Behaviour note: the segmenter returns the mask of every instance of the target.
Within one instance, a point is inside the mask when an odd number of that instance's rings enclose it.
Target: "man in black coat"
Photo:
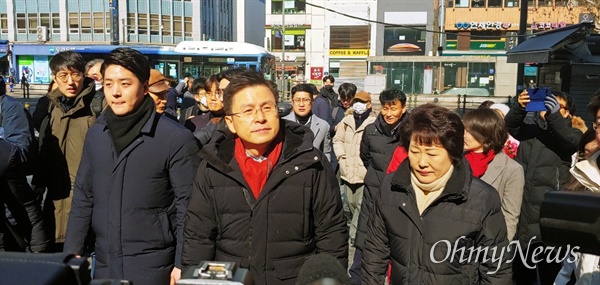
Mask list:
[[[373,203],[373,199],[379,195],[379,188],[385,175],[395,149],[399,144],[399,137],[398,130],[401,122],[406,116],[406,96],[400,89],[389,89],[381,92],[379,97],[382,108],[380,113],[374,123],[368,125],[363,133],[360,148],[360,156],[367,170],[364,181],[365,185],[358,223],[354,246],[356,247],[353,264],[350,272],[354,284],[360,284],[360,261],[362,257],[362,250],[367,233],[368,218],[372,213]]]
[[[75,183],[72,207],[65,244],[65,252],[80,254],[84,251],[85,242],[90,230],[95,238],[96,265],[94,278],[105,278],[131,280],[133,284],[156,285],[167,284],[179,275],[183,230],[185,210],[192,188],[193,178],[197,165],[196,156],[198,149],[191,133],[177,122],[156,113],[153,101],[148,95],[149,87],[150,67],[144,56],[131,48],[118,48],[108,54],[102,67],[106,100],[109,106],[87,133],[81,162]]]
[[[247,71],[229,84],[224,93],[225,118],[228,128],[233,134],[218,144],[210,144],[201,150],[203,161],[197,174],[185,224],[182,264],[186,267],[198,265],[202,261],[231,261],[243,268],[248,268],[256,284],[295,284],[300,268],[307,258],[318,253],[326,253],[335,256],[342,266],[346,267],[348,250],[346,221],[343,215],[340,193],[332,168],[323,153],[313,147],[313,137],[310,129],[293,122],[282,121],[278,116],[277,93],[265,79],[254,71]]]
[[[518,102],[509,111],[505,119],[510,134],[521,142],[518,149],[516,160],[521,163],[525,172],[525,188],[523,194],[523,201],[516,236],[522,246],[529,254],[527,264],[532,264],[531,255],[535,249],[544,245],[541,238],[539,213],[544,194],[549,191],[557,191],[568,181],[571,157],[576,151],[583,132],[572,127],[570,117],[574,110],[573,101],[567,93],[558,91],[552,91],[553,95],[546,97],[545,102],[546,111],[531,113],[526,112],[526,106],[530,101],[528,93],[525,91],[519,95]],[[514,267],[514,279],[517,284],[534,284],[539,277],[541,284],[552,284],[561,267],[560,262],[546,262],[546,256],[554,256],[554,253],[544,250],[543,258],[537,257],[542,260],[537,263],[537,269],[529,269],[517,258]]]

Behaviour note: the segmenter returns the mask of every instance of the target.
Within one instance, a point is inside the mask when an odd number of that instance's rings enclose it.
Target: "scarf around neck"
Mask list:
[[[472,151],[465,154],[465,157],[469,163],[471,167],[473,176],[480,178],[485,174],[490,163],[494,159],[495,155],[494,151],[489,151],[486,153],[476,153]]]
[[[122,150],[130,144],[134,139],[138,137],[143,127],[155,110],[153,99],[149,96],[145,96],[141,105],[131,113],[123,116],[117,116],[110,107],[105,110],[107,121],[107,125],[116,150],[120,154]]]
[[[449,180],[452,174],[454,169],[454,165],[451,165],[449,169],[446,173],[436,180],[428,184],[420,182],[411,170],[411,184],[415,193],[416,200],[418,209],[420,214],[423,214],[424,210],[436,199],[441,195],[442,191],[445,187]]]

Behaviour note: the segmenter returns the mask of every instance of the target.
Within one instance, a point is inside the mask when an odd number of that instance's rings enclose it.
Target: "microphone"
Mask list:
[[[308,258],[303,265],[300,270],[296,281],[296,285],[351,285],[350,279],[346,271],[336,258],[328,254],[317,254]]]

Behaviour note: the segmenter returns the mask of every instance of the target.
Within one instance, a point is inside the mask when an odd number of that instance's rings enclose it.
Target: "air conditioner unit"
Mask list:
[[[37,40],[41,42],[44,42],[48,41],[48,28],[45,26],[38,26],[37,29]]]

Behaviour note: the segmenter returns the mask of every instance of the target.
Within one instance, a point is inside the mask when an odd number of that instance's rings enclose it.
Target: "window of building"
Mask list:
[[[128,13],[127,20],[127,33],[130,34],[134,34],[136,31],[136,24],[135,13]]]
[[[74,12],[70,12],[68,17],[69,27],[69,33],[79,33],[79,29],[78,31],[79,25],[79,17],[78,13]]]
[[[425,26],[416,26],[412,28],[400,27],[385,27],[384,32],[384,40],[400,40],[413,41],[426,40],[426,35]]]
[[[175,37],[182,37],[183,35],[183,28],[182,17],[180,16],[173,16],[173,32]]]
[[[274,14],[281,14],[284,9],[286,14],[304,14],[306,10],[306,4],[304,1],[294,0],[272,0],[271,5],[271,13]]]
[[[8,33],[8,25],[7,14],[3,13],[4,14],[0,14],[0,33],[4,34],[7,33]]]
[[[39,22],[41,26],[50,27],[50,14],[48,13],[40,13],[39,16]]]
[[[185,17],[184,20],[185,37],[192,37],[193,27],[192,17]]]
[[[84,34],[90,34],[92,31],[92,24],[91,13],[89,12],[82,12],[80,13],[81,21],[80,28],[80,32]]]
[[[485,7],[485,0],[471,0],[471,6],[472,8],[476,8]]]
[[[153,35],[159,35],[162,27],[161,28],[161,24],[159,20],[159,15],[157,14],[150,14],[150,34]]]
[[[285,50],[294,50],[301,51],[305,49],[305,43],[306,39],[305,37],[306,29],[291,29],[285,31],[285,36],[283,36],[279,30],[273,30],[271,34],[271,41],[273,50],[282,50],[282,43],[285,42]]]
[[[330,26],[330,49],[369,49],[370,31],[370,26]]]
[[[501,7],[502,7],[502,0],[488,0],[488,2],[487,6],[492,8]]]
[[[26,18],[24,13],[17,13],[17,18],[16,16],[17,21],[17,25],[18,33],[26,33]]]
[[[551,7],[553,3],[552,4],[553,0],[538,0],[538,7]]]
[[[52,13],[52,28],[55,29],[60,29],[60,14],[58,13]]]
[[[162,35],[165,36],[171,36],[171,16],[163,15],[162,16]]]
[[[106,16],[104,12],[94,12],[93,15],[93,28],[94,28],[93,32],[96,33],[105,33],[105,31],[104,27],[108,25],[109,21],[105,22],[104,23]]]
[[[138,34],[143,35],[147,35],[148,33],[148,14],[142,13],[138,13],[138,19],[137,26]]]
[[[37,33],[38,19],[38,15],[34,13],[29,13],[31,14],[27,14],[28,29],[28,33],[32,34],[36,34]]]

